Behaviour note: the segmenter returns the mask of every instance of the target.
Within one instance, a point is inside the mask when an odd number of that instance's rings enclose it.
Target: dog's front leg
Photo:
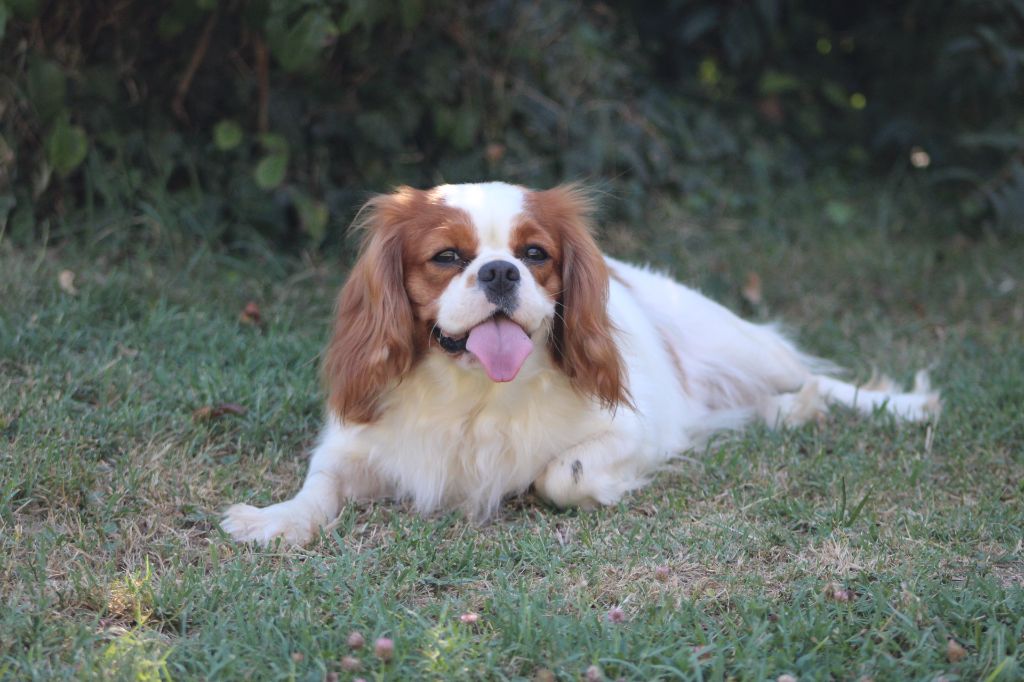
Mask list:
[[[593,436],[570,448],[549,463],[543,472],[534,482],[534,488],[538,494],[559,507],[577,506],[585,508],[614,504],[626,493],[645,485],[652,468],[643,459],[635,444],[631,444],[631,439],[614,431],[610,431]]]
[[[320,528],[336,518],[344,499],[365,499],[384,495],[386,491],[378,476],[367,464],[365,454],[357,448],[358,431],[342,426],[331,417],[325,427],[319,443],[313,452],[308,473],[301,489],[292,499],[263,508],[258,508],[245,504],[235,504],[226,510],[220,526],[235,539],[266,545],[279,538],[286,544],[305,544],[315,537]]]

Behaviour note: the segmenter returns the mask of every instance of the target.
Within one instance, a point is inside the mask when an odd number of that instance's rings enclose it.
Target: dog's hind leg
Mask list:
[[[941,410],[940,393],[931,390],[927,373],[922,371],[917,374],[913,388],[908,393],[885,377],[860,387],[828,376],[818,375],[810,377],[804,384],[800,391],[775,395],[764,400],[758,409],[763,419],[770,425],[798,425],[824,414],[829,404],[845,406],[865,414],[883,411],[905,421],[917,422],[929,420],[937,416]]]
[[[940,392],[932,391],[927,372],[921,371],[916,374],[914,385],[908,393],[887,379],[879,380],[876,385],[855,386],[830,377],[815,377],[820,393],[827,402],[852,408],[862,413],[870,414],[877,410],[882,410],[906,421],[926,421],[937,416],[941,410]]]

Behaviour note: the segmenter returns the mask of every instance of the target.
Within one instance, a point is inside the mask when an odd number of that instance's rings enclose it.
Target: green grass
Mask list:
[[[934,427],[900,427],[888,420],[834,411],[824,423],[786,432],[754,428],[684,462],[618,506],[591,513],[555,512],[529,497],[509,502],[494,522],[478,528],[455,514],[423,519],[394,504],[350,505],[335,527],[309,548],[262,551],[234,544],[217,529],[218,512],[233,501],[265,503],[289,497],[299,485],[320,415],[316,362],[344,268],[334,257],[291,258],[162,242],[143,233],[133,246],[90,244],[46,249],[0,248],[0,679],[321,679],[340,670],[349,631],[395,639],[395,657],[386,665],[359,651],[366,679],[544,678],[575,680],[596,663],[609,679],[774,679],[785,672],[806,679],[1021,679],[1024,666],[1024,245],[1019,242],[922,236],[915,219],[882,216],[879,201],[850,199],[860,221],[839,227],[819,218],[822,196],[784,201],[744,224],[693,225],[666,206],[664,226],[642,229],[608,228],[606,243],[618,255],[650,259],[751,317],[785,319],[806,347],[845,364],[861,379],[875,366],[907,381],[917,367],[931,366],[946,409]],[[228,401],[247,407],[245,415],[197,421],[194,410]],[[763,281],[763,302],[753,306],[739,295],[750,271]],[[248,300],[258,301],[266,324],[261,328],[238,322]],[[75,271],[77,296],[59,288],[59,272]],[[967,651],[961,661],[948,660],[951,637]],[[618,605],[626,622],[610,623],[605,614]],[[480,614],[476,624],[459,620],[467,611]]]

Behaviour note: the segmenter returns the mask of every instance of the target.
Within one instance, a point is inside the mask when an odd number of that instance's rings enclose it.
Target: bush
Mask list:
[[[845,173],[917,172],[974,225],[1019,226],[1024,213],[1023,5],[1013,2],[912,2],[878,7],[779,0],[727,3],[693,0],[595,3],[425,0],[175,0],[166,3],[0,0],[0,221],[6,234],[25,240],[53,232],[96,237],[131,235],[134,225],[230,241],[256,233],[286,245],[318,244],[337,232],[368,193],[402,183],[423,185],[498,177],[538,187],[573,177],[598,182],[624,199],[615,205],[633,219],[644,216],[651,196],[670,192],[694,211],[741,211],[770,195],[773,188],[824,168]]]

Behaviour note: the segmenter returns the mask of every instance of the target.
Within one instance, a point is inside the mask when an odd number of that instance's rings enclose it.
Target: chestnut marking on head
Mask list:
[[[441,352],[465,369],[485,372],[495,382],[513,381],[541,344],[547,346],[551,359],[580,393],[593,397],[607,407],[630,403],[622,362],[612,336],[615,332],[607,314],[609,271],[589,231],[590,202],[581,189],[572,185],[539,192],[503,183],[440,186],[427,192],[405,187],[367,202],[356,225],[366,231],[362,253],[340,295],[334,337],[325,355],[324,368],[332,408],[345,422],[372,422],[380,396],[414,368],[427,352]]]

